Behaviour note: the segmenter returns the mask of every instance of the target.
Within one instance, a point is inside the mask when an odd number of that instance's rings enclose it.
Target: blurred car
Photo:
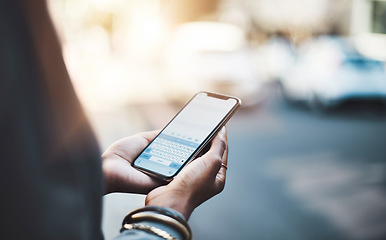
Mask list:
[[[260,67],[260,73],[262,76],[262,80],[267,81],[275,81],[279,79],[284,73],[288,72],[289,68],[292,67],[294,62],[296,58],[296,47],[291,44],[289,40],[283,37],[272,37],[260,46],[259,47],[256,52],[257,66]]]
[[[326,37],[320,37],[309,42],[300,48],[298,57],[292,68],[287,72],[281,76],[281,85],[285,96],[288,100],[305,102],[312,109],[323,109],[337,105],[347,100],[356,99],[380,99],[385,102],[386,96],[386,80],[385,67],[383,62],[371,59],[359,54],[351,43],[349,39]]]
[[[239,97],[243,102],[243,106],[251,106],[261,102],[265,95],[262,84],[259,80],[256,67],[253,63],[253,57],[252,53],[246,44],[245,33],[242,29],[234,25],[217,22],[191,22],[180,25],[175,31],[166,55],[166,67],[168,75],[168,86],[175,89],[168,92],[172,93],[177,93],[181,96],[170,96],[168,97],[185,99],[187,95],[191,95],[198,91],[203,90],[218,92]]]

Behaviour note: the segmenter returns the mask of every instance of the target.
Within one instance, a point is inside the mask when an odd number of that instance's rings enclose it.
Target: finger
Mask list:
[[[227,169],[228,157],[228,144],[226,144],[226,148],[223,155],[221,160],[222,164],[222,165],[216,177],[217,182],[221,189],[224,187],[225,183]],[[225,140],[227,143],[227,132],[225,126],[224,128],[225,132],[224,133]]]
[[[228,168],[226,164],[222,164],[216,176],[216,183],[220,189],[220,191],[222,190],[225,184],[227,169]],[[224,157],[227,157],[227,155],[225,152]]]
[[[226,155],[227,147],[226,132],[225,128],[222,128],[213,140],[210,148],[209,151],[202,156],[198,158],[189,165],[200,165],[203,167],[203,171],[207,172],[207,174],[214,178],[218,173],[219,172],[221,167],[221,163],[227,164],[227,153]]]
[[[226,148],[223,155],[222,162],[224,164],[227,166],[228,160],[228,147],[227,132],[226,126],[225,126],[221,129],[223,130],[224,138],[226,144]]]
[[[227,135],[225,125],[218,133],[216,137],[213,139],[211,147],[208,152],[209,154],[213,155],[213,159],[216,160],[220,160],[222,164],[227,164],[227,158],[224,158],[224,154],[228,153],[227,152],[228,146],[227,139]]]
[[[113,154],[125,159],[129,162],[132,162],[137,155],[151,142],[158,133],[159,132],[157,129],[156,131],[152,131],[139,133],[138,134],[121,139],[116,142],[109,147],[102,156],[110,156]]]
[[[138,133],[137,135],[141,136],[142,137],[149,143],[159,134],[160,130],[153,130],[155,131],[150,131]]]

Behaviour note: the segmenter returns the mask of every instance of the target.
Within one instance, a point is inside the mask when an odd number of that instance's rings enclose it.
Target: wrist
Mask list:
[[[173,209],[183,215],[186,220],[188,221],[195,207],[191,200],[192,198],[184,192],[182,192],[171,191],[167,194],[157,194],[157,192],[150,193],[146,198],[145,201],[145,205],[148,206],[155,206]]]

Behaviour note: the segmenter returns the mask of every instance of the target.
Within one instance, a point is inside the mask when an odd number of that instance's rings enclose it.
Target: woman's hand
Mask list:
[[[135,169],[131,165],[131,163],[150,142],[157,135],[158,131],[153,131],[151,132],[145,132],[119,140],[110,146],[102,155],[102,168],[105,181],[105,194],[115,192],[139,193],[146,194],[153,189],[166,183],[164,183],[141,172]]]
[[[174,180],[167,185],[156,188],[147,195],[145,202],[146,205],[151,205],[171,208],[183,214],[187,221],[194,209],[202,203],[222,191],[225,185],[228,151],[227,136],[225,126],[213,140],[210,148],[208,152],[193,161],[181,170]]]

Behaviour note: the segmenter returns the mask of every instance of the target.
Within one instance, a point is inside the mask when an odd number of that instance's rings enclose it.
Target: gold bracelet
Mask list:
[[[179,233],[184,240],[192,240],[192,235],[191,230],[183,215],[172,209],[154,206],[147,206],[134,210],[127,214],[122,223],[122,227],[121,232],[127,229],[123,225],[130,224],[140,224],[141,221],[154,221],[162,223],[171,227]]]
[[[124,224],[123,227],[124,228],[128,230],[136,229],[151,233],[160,237],[166,240],[179,240],[170,234],[165,231],[155,227],[141,224]]]
[[[165,223],[177,229],[178,229],[179,232],[183,234],[185,240],[186,239],[191,239],[191,234],[185,226],[178,221],[171,217],[157,213],[151,212],[140,212],[132,215],[131,218],[133,222],[145,220],[157,220],[157,221]]]

